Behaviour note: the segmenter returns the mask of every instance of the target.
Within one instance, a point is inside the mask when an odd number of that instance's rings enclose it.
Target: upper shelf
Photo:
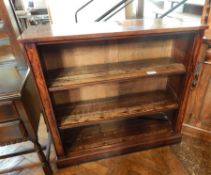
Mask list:
[[[51,24],[35,26],[30,27],[19,37],[19,41],[23,43],[27,43],[36,42],[40,43],[51,42],[59,42],[72,41],[87,40],[109,38],[122,38],[132,36],[159,34],[167,33],[180,32],[195,31],[207,29],[208,25],[203,25],[199,22],[195,21],[190,22],[190,21],[187,22],[178,20],[168,19],[160,19],[152,20],[148,19],[146,20],[127,20],[122,22],[116,21],[118,22],[113,22],[84,24],[67,24],[69,23],[61,24]]]
[[[131,61],[114,63],[95,65],[68,68],[64,69],[59,69],[47,71],[47,83],[50,91],[54,91],[65,90],[72,88],[77,88],[81,86],[99,83],[111,81],[123,80],[127,80],[133,78],[137,78],[157,76],[179,74],[185,73],[185,66],[181,63],[179,63],[172,58],[161,58],[157,59],[151,59],[135,61]]]

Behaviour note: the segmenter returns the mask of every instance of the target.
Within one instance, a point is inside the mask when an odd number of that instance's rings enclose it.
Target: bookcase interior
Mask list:
[[[76,126],[91,124],[108,119],[111,120],[118,118],[154,113],[178,108],[178,103],[183,85],[188,61],[188,54],[187,50],[191,48],[192,34],[184,34],[180,35],[172,34],[173,35],[134,37],[123,39],[103,40],[74,42],[43,45],[38,47],[41,58],[46,80],[58,122],[61,128],[66,128]],[[175,86],[175,80],[182,82]]]
[[[167,35],[156,35],[131,37],[118,39],[101,39],[89,41],[69,42],[42,44],[38,45],[38,50],[46,83],[50,96],[57,124],[63,143],[65,155],[68,155],[68,161],[59,160],[58,163],[64,166],[66,162],[70,163],[87,161],[118,154],[150,146],[153,139],[153,146],[158,146],[164,143],[176,143],[181,139],[180,134],[174,134],[175,122],[185,84],[190,55],[189,50],[192,50],[194,34],[190,33],[179,34],[175,33]]]

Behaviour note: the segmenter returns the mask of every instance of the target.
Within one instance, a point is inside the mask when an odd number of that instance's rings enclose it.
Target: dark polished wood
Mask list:
[[[0,69],[0,83],[1,87],[0,94],[0,144],[1,146],[6,145],[13,144],[29,140],[33,142],[35,146],[37,152],[43,164],[43,169],[46,174],[52,174],[51,169],[44,155],[43,151],[38,142],[37,133],[41,110],[40,102],[34,84],[32,75],[29,70],[21,69],[17,69],[12,66],[6,66]],[[10,156],[20,155],[20,151],[16,153],[2,156],[2,158]],[[29,151],[22,151],[21,153],[26,153]]]
[[[206,133],[206,132],[210,134],[211,136],[211,111],[210,107],[211,103],[211,64],[209,64],[209,56],[208,58],[207,56],[208,60],[203,63],[201,63],[201,69],[199,74],[197,86],[191,91],[191,95],[189,99],[188,109],[186,113],[186,117],[185,122],[187,125],[185,126],[191,128],[195,127],[195,129],[202,130]]]
[[[2,102],[0,105],[0,123],[2,122],[15,120],[18,119],[18,116],[16,112],[15,105],[10,101],[4,101],[6,102]]]
[[[90,161],[121,154],[136,151],[142,149],[148,149],[154,147],[177,143],[181,140],[181,134],[175,135],[171,123],[167,120],[153,120],[141,119],[137,118],[139,119],[127,120],[117,122],[95,125],[65,131],[61,132],[64,138],[64,143],[66,146],[66,150],[67,158],[59,160],[57,164],[60,168],[69,164],[76,164],[82,162]],[[151,144],[152,139],[154,144]]]
[[[88,25],[67,25],[62,26],[50,25],[39,26],[28,28],[18,40],[23,43],[27,53],[29,63],[31,67],[46,115],[46,120],[51,132],[57,156],[57,162],[60,167],[65,165],[83,162],[110,156],[179,142],[181,138],[181,129],[187,104],[189,92],[191,88],[203,34],[207,26],[197,23],[163,20],[146,21],[142,20],[131,20],[122,22],[108,23],[96,23]],[[163,117],[157,117],[158,113]]]
[[[187,67],[187,71],[188,73],[186,77],[185,78],[184,88],[182,92],[181,104],[180,104],[181,106],[179,111],[177,120],[176,121],[176,125],[175,129],[177,132],[181,132],[183,120],[184,120],[186,110],[188,101],[188,99],[190,92],[190,88],[192,85],[194,78],[194,71],[195,73],[198,58],[201,45],[202,41],[203,34],[204,34],[203,32],[199,32],[195,37],[194,41],[193,46],[189,51],[188,54],[188,58],[192,58],[193,59],[189,60]]]
[[[0,133],[1,131],[0,145],[4,145],[8,144],[15,143],[22,141],[25,141],[27,138],[27,134],[22,122],[19,120],[14,120],[16,121],[9,122],[5,122],[0,124]]]
[[[58,25],[46,24],[48,25],[41,25],[38,27],[33,26],[26,30],[18,39],[23,43],[29,43],[33,42],[36,43],[57,42],[86,40],[99,39],[117,38],[142,35],[164,34],[169,33],[191,31],[196,31],[205,29],[207,26],[197,22],[190,23],[192,22],[185,23],[178,20],[172,20],[174,19],[166,20],[151,20],[130,20],[122,22],[93,23],[89,25],[85,24],[79,24],[75,25],[66,23],[63,26],[62,24]]]
[[[185,73],[185,68],[183,64],[178,63],[172,58],[161,58],[159,59],[154,59],[137,61],[125,62],[105,64],[97,65],[85,66],[73,68],[51,70],[47,73],[47,77],[48,81],[49,91],[54,91],[65,90],[78,87],[87,85],[120,80],[125,80],[133,78],[140,78],[154,76],[170,75],[179,74]],[[150,71],[153,70],[154,72]]]
[[[44,118],[46,115],[46,121],[48,121],[47,124],[50,129],[55,147],[56,147],[56,151],[58,155],[62,156],[64,155],[64,151],[62,145],[62,141],[61,141],[57,125],[56,120],[54,116],[53,108],[52,106],[48,92],[48,90],[44,77],[42,70],[42,67],[40,62],[38,53],[35,45],[33,44],[32,44],[24,46],[27,52],[29,60],[30,58],[30,63],[31,69],[34,75],[37,87],[39,91],[39,93],[44,109],[44,114],[45,112]],[[33,63],[33,67],[32,65]]]
[[[211,49],[211,32],[210,28],[206,30],[203,38],[203,42],[201,46],[197,64],[198,64],[195,77],[195,84],[191,90],[188,102],[188,104],[186,112],[185,123],[183,127],[184,131],[189,134],[194,133],[195,136],[199,135],[210,140],[211,136],[211,107],[210,109],[211,103],[211,52],[210,47]],[[202,16],[202,21],[206,23],[210,26],[211,26],[211,12],[210,8],[211,2],[210,0],[206,0]]]
[[[169,92],[161,91],[156,91],[154,92],[149,92],[140,94],[132,94],[121,96],[104,99],[88,101],[81,102],[70,104],[55,106],[55,113],[57,118],[59,122],[59,126],[61,129],[93,124],[99,123],[111,120],[114,120],[126,118],[131,118],[135,116],[155,114],[158,113],[164,113],[169,110],[177,109],[178,105],[174,95]]]

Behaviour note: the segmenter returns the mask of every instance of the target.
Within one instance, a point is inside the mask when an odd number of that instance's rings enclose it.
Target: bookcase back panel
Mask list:
[[[189,59],[190,61],[190,55],[191,53],[187,51],[190,50],[191,50],[194,41],[193,40],[194,37],[190,34],[185,36],[176,37],[173,42],[172,53],[172,57],[177,60],[177,61],[183,63],[186,67]]]
[[[60,105],[73,102],[89,100],[105,98],[118,96],[123,95],[130,94],[160,90],[165,90],[166,88],[167,81],[167,77],[158,77],[156,78],[147,78],[132,80],[124,82],[120,82],[101,84],[94,85],[90,86],[86,86],[79,88],[64,91],[60,91],[52,93],[51,94],[52,99],[55,105]]]
[[[142,38],[131,38],[129,39],[116,40],[104,41],[98,41],[88,42],[74,43],[62,44],[43,46],[40,51],[44,61],[44,67],[48,70],[71,67],[101,64],[120,62],[129,61],[149,59],[164,58],[171,57],[173,40],[168,38],[163,39],[159,38],[152,39]]]

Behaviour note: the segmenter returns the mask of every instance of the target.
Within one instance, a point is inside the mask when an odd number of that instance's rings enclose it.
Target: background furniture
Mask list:
[[[192,23],[182,23],[181,21],[155,20],[149,21],[133,20],[124,22],[110,23],[97,23],[88,26],[82,25],[75,26],[66,24],[64,26],[48,25],[29,28],[21,35],[20,40],[24,45],[28,56],[28,60],[33,72],[46,116],[46,120],[50,129],[58,158],[57,163],[58,167],[120,154],[147,148],[176,143],[181,140],[181,130],[189,93],[192,83],[200,45],[202,40],[203,32],[206,26]]]
[[[27,150],[18,153],[14,153],[9,155],[0,156],[0,158],[6,158],[18,155],[35,151],[38,153],[39,158],[42,163],[43,169],[46,174],[51,174],[51,169],[48,163],[42,150],[41,146],[38,141],[37,133],[39,122],[41,109],[38,95],[37,95],[32,76],[29,72],[29,70],[18,70],[13,67],[2,67],[0,70],[0,131],[0,144],[1,146],[25,141],[29,140],[33,142],[35,149]]]
[[[195,73],[195,80],[192,88],[191,89],[190,97],[189,98],[185,121],[183,128],[184,132],[194,135],[203,136],[204,138],[211,139],[211,107],[210,109],[211,103],[211,48],[211,32],[210,28],[211,24],[211,17],[210,6],[211,2],[210,0],[206,0],[206,3],[204,7],[202,18],[202,22],[207,23],[209,24],[209,28],[205,33],[202,45],[200,51],[200,53],[197,64],[197,69]]]
[[[0,29],[0,65],[11,64],[20,68],[25,68],[28,66],[27,65],[24,58],[25,58],[25,56],[23,50],[17,41],[17,38],[21,32],[21,29],[20,29],[12,8],[10,2],[11,1],[5,0],[1,3],[0,4],[0,18],[1,22]],[[3,42],[3,40],[6,41],[8,42]],[[2,38],[1,36],[2,33]]]
[[[31,149],[22,151],[21,152],[4,155],[0,155],[0,158],[6,158],[26,153],[37,151],[39,157],[43,164],[43,169],[46,174],[51,174],[51,170],[40,145],[38,142],[37,133],[38,126],[41,112],[41,107],[39,97],[37,93],[32,75],[27,67],[26,63],[24,59],[25,55],[20,44],[18,43],[17,38],[21,31],[19,27],[9,0],[5,0],[0,3],[0,72],[0,134],[0,146],[12,144],[29,140],[33,142],[35,149]]]

